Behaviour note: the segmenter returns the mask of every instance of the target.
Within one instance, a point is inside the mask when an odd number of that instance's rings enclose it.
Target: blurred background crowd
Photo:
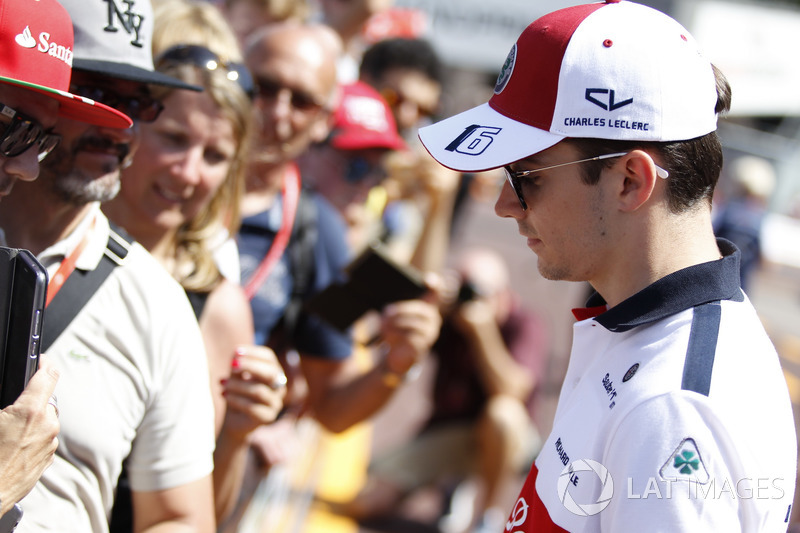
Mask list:
[[[79,202],[99,202],[103,215],[145,247],[185,290],[195,312],[211,378],[215,436],[214,469],[231,474],[213,478],[218,530],[225,533],[470,532],[499,531],[549,427],[570,348],[571,308],[583,305],[588,286],[544,280],[537,272],[535,256],[522,246],[512,222],[495,217],[493,205],[504,179],[500,172],[460,174],[437,165],[417,140],[417,128],[488,100],[507,50],[527,24],[545,12],[580,2],[394,0],[152,0],[152,70],[179,82],[145,80],[147,95],[128,98],[128,113],[138,124],[136,147],[119,158],[118,188]],[[799,46],[800,8],[757,2],[665,0],[644,2],[675,17],[691,31],[733,85],[733,109],[719,127],[727,157],[715,200],[715,231],[743,249],[742,280],[778,350],[797,414],[800,410],[800,101],[792,90],[799,72],[785,60],[785,50]],[[353,260],[372,252],[417,277],[422,289],[399,302],[372,306],[349,328],[340,328],[310,310],[308,302],[329,285],[343,282]],[[123,468],[111,531],[129,531],[148,504],[133,455],[129,482]],[[0,226],[16,224],[39,188],[51,186],[42,179],[17,186],[18,213],[3,202]],[[76,65],[73,82],[104,103],[113,92]],[[77,29],[86,13],[76,2],[64,2],[76,26],[76,58],[80,56]],[[48,157],[59,177],[82,160]],[[45,250],[11,231],[8,244]],[[145,3],[104,1],[120,13]],[[368,290],[376,293],[393,282],[378,275]],[[113,146],[135,142],[119,138]]]

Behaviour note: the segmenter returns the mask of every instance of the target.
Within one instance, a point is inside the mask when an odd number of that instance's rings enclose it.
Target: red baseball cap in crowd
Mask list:
[[[692,139],[715,131],[717,122],[715,77],[711,63],[702,56],[695,40],[679,23],[658,10],[628,1],[608,0],[604,2],[568,7],[545,15],[529,25],[514,44],[501,70],[489,102],[419,130],[420,140],[435,159],[445,166],[458,171],[481,171],[501,167],[542,151],[567,138],[592,138],[620,140],[666,142]]]
[[[105,127],[128,128],[133,123],[125,114],[95,101],[68,92],[73,61],[73,26],[67,11],[55,0],[0,0],[0,83],[18,86],[43,94],[58,101],[60,116]]]
[[[376,148],[382,148],[394,150],[403,150],[408,147],[399,134],[390,108],[380,94],[370,86],[362,82],[358,81],[341,86],[341,97],[334,115],[334,122],[329,139],[330,144],[337,149],[348,150],[354,150]]]

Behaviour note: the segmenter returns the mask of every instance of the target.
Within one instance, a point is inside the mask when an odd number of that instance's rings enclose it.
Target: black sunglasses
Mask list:
[[[0,153],[8,157],[19,156],[36,143],[39,163],[57,146],[61,139],[60,135],[46,132],[38,121],[10,107],[0,103],[0,128],[4,128],[0,134]]]
[[[381,181],[385,176],[385,172],[382,166],[374,164],[369,161],[365,158],[360,156],[354,156],[350,157],[346,157],[347,163],[347,167],[344,176],[346,182],[352,184],[357,184],[362,182],[368,178],[371,178],[377,182]]]
[[[104,104],[128,115],[132,120],[142,122],[154,122],[164,108],[162,102],[147,95],[127,96],[120,95],[110,89],[96,86],[92,86],[70,85],[70,92],[78,95],[83,96]]]
[[[257,85],[256,90],[258,96],[265,99],[274,100],[285,89],[291,93],[290,102],[293,108],[297,110],[306,112],[319,110],[326,106],[311,95],[305,92],[296,90],[286,86],[275,80],[265,77],[258,77],[256,80]]]
[[[252,100],[256,93],[253,78],[246,66],[240,63],[225,61],[212,51],[202,46],[196,45],[176,45],[168,49],[158,56],[155,63],[158,70],[163,69],[168,63],[187,64],[211,71],[221,70],[225,72],[227,79],[237,83]]]
[[[570,165],[613,158],[625,156],[628,152],[619,152],[617,153],[606,154],[580,160],[567,162],[536,169],[516,171],[511,168],[510,165],[505,165],[504,168],[507,180],[518,199],[523,211],[528,207],[523,195],[522,178],[544,171]],[[666,179],[669,177],[669,172],[655,164],[656,173],[659,178]]]

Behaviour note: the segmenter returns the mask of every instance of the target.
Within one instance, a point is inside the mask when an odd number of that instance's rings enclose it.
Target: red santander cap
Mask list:
[[[341,98],[334,115],[334,123],[329,139],[330,144],[337,149],[348,150],[355,150],[375,148],[381,148],[393,150],[403,150],[408,147],[399,134],[390,108],[380,94],[370,86],[362,82],[358,81],[341,86]]]
[[[90,99],[71,94],[69,90],[73,59],[73,26],[67,11],[55,0],[0,0],[0,62],[0,83],[21,86],[59,101],[59,116],[106,127],[127,128],[133,123],[125,114]]]

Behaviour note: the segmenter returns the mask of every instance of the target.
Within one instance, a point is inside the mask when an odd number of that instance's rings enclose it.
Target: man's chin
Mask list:
[[[58,180],[56,184],[56,190],[59,196],[65,201],[74,205],[84,205],[93,202],[103,202],[108,201],[116,197],[120,189],[119,170],[102,175],[95,178],[85,176],[79,177],[66,177]]]

